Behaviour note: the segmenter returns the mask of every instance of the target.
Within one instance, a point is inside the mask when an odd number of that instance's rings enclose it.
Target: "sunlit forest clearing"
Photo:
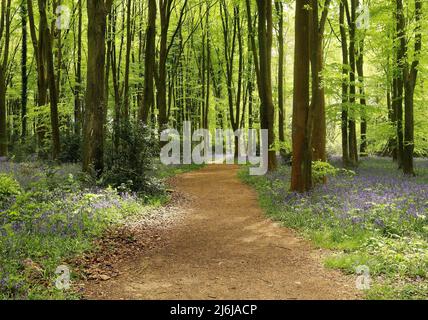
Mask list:
[[[0,0],[0,299],[428,299],[428,97],[426,90],[428,55],[425,46],[428,31],[427,0],[63,0]],[[178,140],[178,163],[166,164],[162,156],[170,141],[161,137],[174,131]],[[199,151],[216,156],[229,149],[235,164],[209,159],[197,162]],[[253,175],[251,158],[257,157],[268,172],[263,175]],[[223,136],[214,141],[220,129],[236,133],[230,140]],[[192,125],[193,141],[184,138],[187,124]]]

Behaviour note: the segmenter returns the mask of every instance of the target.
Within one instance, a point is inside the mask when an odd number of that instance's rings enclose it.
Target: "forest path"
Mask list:
[[[174,188],[190,197],[192,201],[185,210],[183,218],[168,229],[161,231],[164,244],[141,254],[137,252],[133,259],[122,261],[118,267],[121,275],[108,281],[90,282],[86,285],[86,298],[93,299],[354,299],[359,297],[355,287],[355,278],[344,276],[339,272],[325,269],[322,265],[321,258],[324,252],[316,249],[289,229],[281,227],[265,217],[258,203],[256,193],[249,187],[240,182],[237,176],[238,167],[227,165],[210,165],[200,170],[183,174],[175,178],[172,184]]]

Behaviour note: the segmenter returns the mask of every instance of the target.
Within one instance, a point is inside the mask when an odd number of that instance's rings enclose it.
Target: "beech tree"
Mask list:
[[[91,1],[87,1],[88,23],[88,50],[87,73],[86,103],[83,154],[83,171],[89,171],[92,164],[97,174],[101,174],[104,168],[104,113],[106,112],[104,80],[105,74],[105,61],[106,45],[105,41],[106,31],[106,18],[112,7],[113,0],[95,0]]]
[[[99,175],[134,145],[140,130],[153,140],[166,127],[182,128],[186,120],[195,128],[265,129],[269,132],[269,171],[276,170],[278,156],[291,149],[292,173],[292,190],[305,191],[312,188],[312,162],[328,162],[327,154],[342,153],[344,167],[356,167],[363,156],[378,155],[391,156],[403,172],[410,175],[416,173],[413,157],[428,155],[427,128],[423,108],[427,99],[422,87],[426,80],[423,70],[428,58],[421,46],[426,27],[421,0],[396,0],[382,3],[357,0],[288,1],[230,0],[108,0],[100,1],[36,0],[1,0],[0,64],[0,155],[24,159],[31,155],[50,160],[80,162],[85,171],[95,170]],[[69,28],[57,28],[58,13],[70,8]],[[371,24],[360,29],[359,24],[367,11],[371,13]],[[295,40],[295,53],[287,49]],[[316,183],[329,181],[317,178]],[[293,94],[293,103],[287,103]]]
[[[398,29],[399,35],[403,38],[400,41],[400,61],[399,66],[402,71],[402,75],[404,90],[404,135],[402,161],[403,170],[404,174],[413,175],[414,171],[413,159],[414,155],[414,93],[418,74],[419,58],[422,46],[421,20],[422,16],[422,0],[414,0],[415,20],[414,43],[413,58],[411,62],[409,62],[408,44],[408,37],[404,34],[405,26],[404,10],[403,7],[402,0],[397,0],[397,9]]]
[[[292,148],[293,155],[291,181],[291,190],[301,192],[309,190],[312,186],[311,167],[312,158],[310,145],[311,121],[312,118],[309,105],[310,101],[309,87],[310,65],[310,45],[309,28],[310,19],[308,8],[309,0],[296,0],[295,28],[295,48],[294,71],[293,117]]]
[[[9,56],[10,38],[11,10],[11,0],[2,0],[1,4],[0,13],[0,42],[2,45],[0,51],[0,156],[2,157],[7,156],[8,152],[8,147],[6,103],[7,79],[7,69]]]
[[[312,91],[311,108],[314,114],[314,119],[312,137],[313,159],[314,160],[326,161],[326,126],[325,103],[325,94],[324,85],[322,79],[322,74],[324,67],[324,31],[328,16],[329,8],[331,0],[325,0],[322,4],[322,10],[320,15],[318,8],[321,4],[317,1],[312,1],[311,4],[312,9],[311,11],[312,17],[310,21],[311,31],[311,47]]]

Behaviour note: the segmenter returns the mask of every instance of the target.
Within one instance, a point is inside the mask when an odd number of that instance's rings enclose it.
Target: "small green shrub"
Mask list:
[[[64,135],[61,137],[61,141],[62,145],[61,148],[61,152],[59,156],[59,160],[63,163],[77,163],[82,160],[81,159],[81,139],[80,135],[70,134],[72,135]]]
[[[338,169],[326,162],[320,161],[314,161],[312,164],[312,172],[313,178],[316,183],[322,182],[325,177],[330,176],[334,176],[339,173],[340,169]]]
[[[118,146],[108,145],[106,155],[106,168],[100,180],[101,186],[111,186],[122,192],[132,191],[137,193],[142,197],[161,194],[163,190],[162,182],[153,175],[154,167],[153,159],[159,154],[159,146],[154,132],[151,132],[150,129],[141,125],[127,123],[121,125],[116,138]]]

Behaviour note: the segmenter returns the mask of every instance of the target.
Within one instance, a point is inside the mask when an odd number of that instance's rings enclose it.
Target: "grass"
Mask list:
[[[156,166],[156,175],[158,178],[165,179],[181,174],[192,171],[197,170],[198,170],[204,167],[204,165],[191,164],[187,165],[164,165],[160,163],[159,162]]]
[[[339,269],[348,274],[356,274],[358,266],[368,266],[373,282],[370,288],[364,292],[367,299],[428,299],[428,225],[427,221],[428,203],[428,160],[417,160],[418,176],[414,178],[404,177],[396,169],[394,164],[386,159],[372,158],[364,161],[354,173],[338,169],[329,177],[327,185],[319,185],[311,192],[303,195],[289,192],[290,167],[282,167],[276,172],[263,176],[250,176],[245,166],[239,173],[241,180],[252,186],[258,191],[260,203],[268,216],[288,227],[296,229],[313,242],[317,247],[330,249],[336,252],[325,260],[325,267]],[[339,167],[338,162],[333,160],[333,165]]]

